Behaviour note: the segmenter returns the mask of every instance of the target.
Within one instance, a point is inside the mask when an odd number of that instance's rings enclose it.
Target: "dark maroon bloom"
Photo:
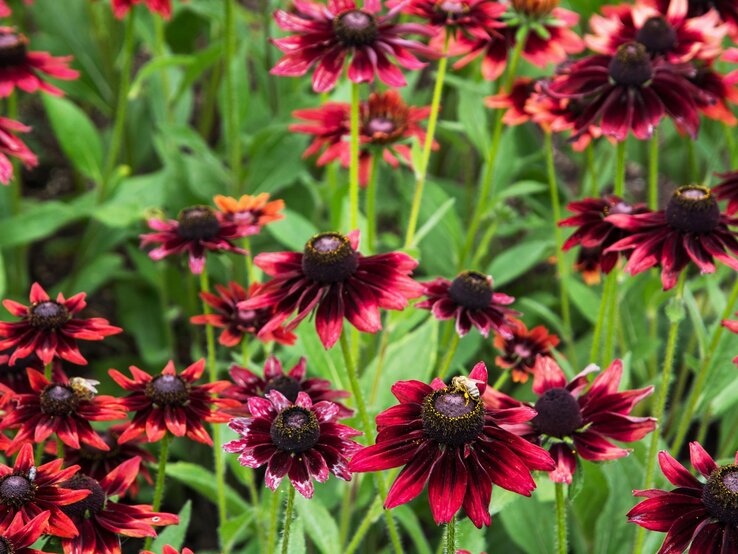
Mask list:
[[[551,356],[551,352],[559,343],[559,339],[556,335],[550,334],[544,326],[540,325],[529,330],[521,320],[511,320],[510,325],[513,335],[510,339],[497,334],[494,339],[494,347],[502,353],[494,359],[497,366],[510,370],[513,382],[526,383],[530,375],[534,375],[538,356]]]
[[[233,244],[233,240],[245,236],[243,227],[233,221],[229,221],[220,213],[207,206],[194,206],[182,210],[176,220],[149,219],[147,223],[155,232],[141,235],[141,247],[156,243],[162,244],[148,253],[151,259],[158,261],[170,255],[188,253],[190,271],[195,274],[202,273],[207,251],[216,252],[232,252],[240,254],[247,254],[247,252]]]
[[[281,327],[263,335],[258,334],[266,322],[270,320],[274,313],[273,309],[268,308],[245,310],[238,307],[239,303],[245,301],[258,294],[261,284],[253,283],[249,288],[248,292],[236,282],[231,282],[227,286],[215,285],[218,295],[205,292],[200,293],[201,299],[214,309],[215,313],[204,315],[193,316],[190,321],[195,324],[209,325],[223,329],[219,337],[220,344],[229,347],[238,345],[246,334],[255,336],[265,343],[273,341],[287,345],[293,345],[297,336]]]
[[[507,338],[512,338],[511,318],[521,314],[506,307],[515,301],[513,297],[494,291],[492,277],[473,271],[466,271],[461,273],[452,281],[440,277],[423,285],[423,294],[428,298],[416,304],[416,308],[429,309],[438,320],[456,319],[456,332],[461,336],[467,334],[473,325],[485,338],[491,329]]]
[[[728,126],[735,126],[738,122],[729,104],[738,104],[738,70],[725,74],[717,70],[711,65],[701,64],[697,66],[695,75],[688,79],[705,94],[695,99],[698,107],[705,116],[723,123]]]
[[[226,452],[239,454],[238,460],[243,466],[257,468],[267,464],[265,483],[273,492],[286,475],[296,490],[306,498],[312,498],[314,491],[313,479],[320,483],[326,482],[330,474],[350,482],[351,472],[348,468],[348,459],[361,445],[349,439],[362,433],[336,422],[340,408],[332,402],[322,401],[314,404],[305,392],[298,393],[295,403],[290,402],[277,390],[270,390],[265,398],[253,397],[248,398],[248,407],[252,417],[232,419],[228,425],[242,437],[223,446]]]
[[[607,221],[628,232],[629,236],[620,240],[608,248],[605,252],[631,251],[625,270],[634,275],[658,265],[662,266],[661,278],[665,291],[676,285],[679,275],[692,260],[703,273],[714,273],[716,259],[738,272],[738,260],[728,253],[738,254],[738,231],[729,230],[729,226],[738,226],[738,219],[721,213],[717,201],[709,188],[695,185],[678,188],[673,195],[665,210],[635,215],[617,214],[608,216]]]
[[[36,355],[32,354],[24,358],[17,359],[13,365],[8,364],[13,351],[9,350],[0,355],[0,384],[4,385],[10,389],[15,393],[28,393],[32,392],[27,372],[28,367],[40,372],[44,372],[44,365]],[[59,378],[59,374],[61,367],[61,363],[54,363],[53,371],[55,379]]]
[[[38,163],[37,157],[25,144],[22,140],[15,136],[15,133],[24,133],[29,132],[31,128],[17,121],[0,117],[0,182],[7,185],[13,177],[13,166],[8,156],[16,158],[24,164],[26,168],[34,168]]]
[[[307,242],[304,253],[286,252],[259,254],[254,259],[254,263],[274,279],[263,285],[257,296],[239,304],[240,309],[274,308],[274,316],[261,328],[260,335],[271,332],[297,312],[293,319],[286,325],[286,330],[292,330],[315,309],[316,330],[325,348],[330,348],[340,339],[344,317],[361,332],[374,333],[381,329],[379,308],[401,310],[408,306],[408,299],[420,296],[423,288],[409,276],[418,263],[412,258],[401,252],[364,256],[357,251],[359,244],[359,231],[353,231],[346,236],[333,232],[318,234]]]
[[[179,519],[176,515],[160,512],[153,512],[151,505],[128,505],[113,501],[111,497],[122,496],[135,481],[139,470],[141,459],[136,457],[121,464],[99,481],[86,475],[77,474],[62,485],[77,491],[89,492],[89,496],[62,509],[73,520],[80,532],[78,536],[61,540],[64,554],[121,554],[121,537],[157,537],[153,526],[174,525],[179,524]]]
[[[121,328],[110,325],[108,321],[102,318],[81,319],[74,316],[86,307],[86,293],[78,293],[67,300],[60,292],[54,302],[38,283],[33,283],[30,294],[30,307],[8,299],[3,301],[3,306],[13,315],[22,319],[15,322],[0,322],[0,351],[14,349],[9,361],[11,366],[19,359],[35,353],[44,364],[49,364],[55,356],[79,365],[86,365],[87,361],[80,352],[77,346],[77,340],[103,340],[105,337],[123,332]]]
[[[435,28],[448,28],[455,31],[459,30],[466,33],[479,33],[489,29],[505,27],[499,18],[506,12],[507,7],[503,4],[487,0],[390,0],[386,3],[391,7],[401,6],[404,13],[422,18]]]
[[[538,395],[538,399],[533,406],[537,413],[527,428],[515,426],[515,432],[548,449],[556,462],[556,468],[548,474],[554,482],[571,484],[577,463],[577,456],[590,461],[601,461],[617,459],[628,455],[629,451],[612,444],[609,439],[624,442],[639,441],[656,427],[656,419],[648,417],[635,417],[629,415],[637,403],[653,392],[653,386],[642,389],[618,392],[622,374],[622,363],[617,359],[589,385],[588,375],[600,369],[593,363],[567,383],[565,375],[552,357],[540,357],[534,374],[533,392]],[[488,406],[499,409],[513,408],[524,404],[498,391],[488,389],[483,399]]]
[[[291,402],[295,402],[300,391],[307,394],[313,403],[328,401],[337,405],[339,409],[337,419],[343,419],[352,416],[354,412],[336,400],[343,398],[347,398],[351,395],[346,391],[332,389],[330,381],[317,378],[306,378],[306,360],[303,356],[299,361],[288,373],[284,372],[281,362],[274,356],[270,356],[265,363],[262,377],[247,369],[235,365],[231,367],[230,373],[233,384],[223,391],[221,395],[226,398],[234,399],[243,404],[240,415],[248,415],[247,404],[248,399],[254,396],[263,397],[272,390],[277,390]]]
[[[433,517],[437,524],[448,523],[462,507],[475,526],[491,525],[489,507],[493,484],[528,497],[536,485],[531,475],[532,470],[551,470],[554,466],[551,457],[541,448],[504,429],[505,424],[523,424],[535,416],[535,411],[525,406],[499,410],[487,408],[480,398],[487,386],[487,369],[481,361],[473,369],[468,378],[456,376],[448,387],[438,378],[429,385],[415,380],[395,382],[391,390],[400,403],[379,414],[376,419],[378,432],[376,444],[362,449],[351,460],[350,469],[355,472],[378,471],[404,466],[389,491],[385,504],[387,509],[409,502],[418,496],[428,483],[428,496]]]
[[[4,552],[10,554],[51,554],[30,547],[46,532],[50,513],[49,511],[43,511],[27,522],[24,521],[22,514],[18,513],[14,517],[5,519],[0,525],[0,552]]]
[[[485,98],[485,105],[490,108],[501,109],[507,109],[502,120],[506,125],[512,126],[519,125],[531,120],[532,114],[526,109],[526,105],[536,89],[536,81],[525,77],[521,77],[516,79],[509,93],[502,92]]]
[[[690,18],[702,16],[712,10],[716,12],[722,21],[728,25],[729,31],[734,39],[738,38],[738,4],[733,0],[687,0],[688,10],[687,14]],[[670,4],[676,2],[676,0],[642,0],[646,3],[656,7],[663,12],[667,10]]]
[[[156,13],[167,19],[171,18],[172,6],[172,0],[112,0],[113,13],[118,19],[122,19],[132,9],[135,4],[141,4],[145,3],[147,8],[153,13]]]
[[[723,180],[718,185],[713,188],[713,192],[717,199],[727,201],[728,203],[726,211],[727,215],[733,215],[738,212],[738,171],[727,173],[718,176]]]
[[[393,23],[402,6],[397,6],[384,15],[377,15],[382,9],[381,0],[366,0],[363,8],[358,8],[354,0],[328,0],[327,6],[307,0],[294,0],[295,13],[279,10],[275,11],[275,19],[280,29],[297,34],[271,41],[286,55],[271,69],[272,74],[284,76],[302,76],[317,64],[312,80],[314,92],[326,92],[334,87],[343,69],[347,57],[351,56],[347,77],[355,83],[372,82],[376,74],[382,82],[389,86],[400,87],[407,85],[403,74],[393,63],[390,58],[394,58],[395,63],[407,69],[419,69],[427,65],[416,58],[415,53],[434,59],[438,55],[434,50],[416,41],[405,38],[409,34],[432,36],[436,33],[431,27],[417,23]]]
[[[580,101],[567,98],[555,98],[547,93],[548,81],[539,81],[536,87],[536,91],[529,97],[524,107],[524,112],[545,131],[556,133],[569,132],[575,129],[577,121],[586,109],[586,105]],[[597,125],[591,124],[588,129],[578,132],[568,140],[572,145],[573,150],[581,152],[586,149],[593,139],[598,138],[602,135],[602,131]]]
[[[659,464],[664,475],[676,488],[670,491],[655,489],[633,491],[634,495],[647,498],[638,504],[627,514],[629,521],[649,530],[668,534],[657,554],[680,554],[688,549],[691,554],[734,554],[738,549],[738,453],[733,464],[719,466],[698,442],[690,442],[690,457],[692,465],[705,479],[704,484],[666,451],[659,452]]]
[[[609,215],[620,214],[628,215],[645,213],[649,211],[646,205],[641,203],[631,205],[617,196],[612,195],[602,198],[588,198],[570,203],[566,208],[577,215],[558,222],[561,227],[577,227],[576,231],[569,237],[562,247],[563,252],[577,246],[589,250],[589,255],[594,257],[592,250],[596,250],[598,260],[597,264],[603,273],[608,274],[615,266],[620,256],[618,252],[605,252],[607,248],[629,235],[626,231],[617,227],[606,219]]]

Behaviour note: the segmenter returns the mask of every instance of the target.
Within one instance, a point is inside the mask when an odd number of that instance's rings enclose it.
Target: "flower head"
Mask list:
[[[15,136],[15,133],[25,133],[31,130],[31,128],[17,121],[0,117],[0,182],[7,185],[13,177],[13,166],[8,156],[16,158],[24,164],[27,168],[34,168],[38,163],[37,157],[25,144],[22,140]]]
[[[475,526],[491,525],[489,506],[493,484],[526,496],[536,487],[530,471],[554,469],[553,461],[545,451],[503,428],[506,423],[525,423],[536,414],[531,408],[522,407],[500,410],[486,408],[480,397],[487,386],[487,369],[481,361],[474,368],[468,377],[455,377],[449,386],[436,378],[430,385],[414,380],[396,382],[391,390],[400,403],[379,414],[376,419],[378,432],[376,444],[362,449],[351,460],[350,469],[355,472],[378,471],[404,466],[388,493],[384,508],[389,509],[413,500],[428,486],[428,495],[432,514],[437,524],[448,523],[462,507]]]
[[[699,96],[695,97],[695,102],[702,113],[709,118],[719,121],[729,126],[735,126],[738,122],[729,104],[738,104],[738,70],[724,75],[711,64],[698,64],[694,75],[688,78],[691,83],[704,93]]]
[[[513,126],[520,125],[527,122],[531,119],[531,113],[527,110],[526,105],[536,89],[536,81],[525,77],[519,77],[514,82],[510,92],[502,92],[485,98],[485,105],[490,108],[503,109],[507,109],[502,120],[506,125]]]
[[[717,14],[721,21],[728,25],[729,32],[735,40],[738,36],[738,4],[733,0],[685,0],[688,7],[687,16],[691,18],[702,16],[713,11]],[[643,0],[643,2],[659,9],[662,13],[669,9],[670,5],[677,3],[677,0]]]
[[[3,300],[3,306],[13,315],[22,319],[15,322],[0,322],[0,350],[14,349],[9,361],[11,366],[17,360],[35,353],[44,364],[48,364],[57,357],[79,365],[86,365],[87,361],[80,352],[77,345],[77,340],[102,340],[108,336],[120,333],[123,329],[110,325],[106,319],[100,318],[81,319],[74,316],[86,307],[86,293],[79,293],[67,299],[60,292],[53,301],[39,283],[34,283],[31,289],[29,307],[9,299]]]
[[[539,357],[534,375],[533,392],[539,396],[534,405],[537,414],[531,421],[527,429],[516,425],[515,432],[547,448],[556,462],[556,468],[548,474],[554,482],[571,483],[577,462],[577,456],[590,461],[600,461],[617,459],[627,455],[629,451],[617,446],[609,440],[634,443],[656,428],[656,419],[648,417],[635,417],[629,415],[637,403],[653,392],[653,386],[642,389],[617,392],[623,372],[621,360],[616,360],[589,385],[588,374],[599,370],[593,363],[567,383],[564,373],[552,357]],[[504,409],[522,405],[519,401],[489,388],[483,399],[489,406],[499,409]]]
[[[306,392],[299,392],[294,404],[277,390],[271,390],[264,398],[254,397],[248,398],[248,407],[252,417],[233,419],[228,425],[242,437],[223,445],[226,452],[239,454],[238,461],[244,466],[254,468],[267,464],[265,483],[274,492],[286,475],[298,492],[307,498],[312,498],[314,491],[313,479],[320,483],[325,482],[331,473],[347,482],[352,478],[348,466],[348,458],[361,446],[350,439],[362,433],[336,422],[340,408],[332,402],[322,401],[314,404]]]
[[[239,304],[239,309],[256,309],[273,307],[275,315],[262,327],[259,336],[271,332],[297,313],[285,327],[291,330],[315,310],[316,329],[325,348],[331,348],[340,338],[344,317],[360,331],[374,333],[381,329],[379,308],[401,310],[408,305],[408,299],[420,296],[423,288],[409,276],[418,263],[402,252],[365,256],[358,252],[359,232],[353,231],[347,235],[331,232],[315,235],[306,244],[304,252],[282,252],[256,255],[253,262],[273,279],[262,286],[257,295]]]
[[[129,367],[133,379],[128,378],[113,368],[109,372],[112,379],[131,394],[121,400],[122,405],[135,414],[127,429],[118,438],[118,443],[123,444],[145,433],[149,443],[161,440],[167,432],[178,437],[186,436],[193,440],[212,446],[212,440],[203,426],[203,422],[223,423],[229,420],[228,416],[217,409],[237,407],[237,402],[227,399],[215,398],[214,394],[223,390],[230,384],[226,381],[218,381],[202,385],[195,384],[205,370],[205,359],[200,359],[178,374],[172,361],[168,363],[159,375],[155,377],[134,366]]]
[[[512,338],[511,319],[520,313],[506,307],[515,301],[513,297],[494,291],[492,277],[473,271],[466,271],[461,273],[452,281],[440,277],[423,285],[423,294],[428,298],[416,304],[416,308],[429,309],[438,320],[456,319],[456,331],[460,337],[468,333],[472,326],[476,327],[483,336],[487,336],[491,329],[507,338]]]
[[[444,28],[471,34],[483,32],[488,29],[503,27],[505,25],[498,19],[508,10],[504,4],[483,0],[389,0],[388,5],[392,7],[401,6],[404,13],[422,18],[435,28]]]
[[[284,208],[284,201],[280,199],[269,201],[270,195],[266,193],[261,193],[255,196],[243,195],[238,199],[221,195],[214,196],[214,203],[223,215],[225,220],[236,223],[243,228],[241,232],[246,236],[258,234],[263,226],[284,218],[284,214],[280,213]]]
[[[401,7],[395,7],[384,15],[377,15],[381,10],[381,0],[366,0],[362,9],[352,0],[328,0],[327,5],[315,3],[309,0],[295,0],[293,13],[282,10],[275,11],[275,19],[280,29],[297,34],[271,41],[285,54],[271,70],[272,74],[284,76],[301,76],[317,65],[312,79],[314,92],[325,92],[333,89],[349,56],[348,78],[354,83],[373,82],[375,74],[388,86],[401,87],[407,85],[404,76],[392,61],[407,69],[419,69],[425,66],[414,54],[432,58],[438,57],[434,50],[416,41],[405,37],[409,34],[432,36],[436,33],[431,27],[417,23],[393,23]]]
[[[147,8],[153,13],[156,13],[167,19],[171,18],[172,6],[172,0],[112,0],[113,13],[118,19],[122,19],[134,5],[145,3]]]
[[[45,533],[48,526],[48,521],[51,513],[47,510],[40,513],[27,522],[25,522],[22,514],[18,513],[11,518],[6,518],[0,525],[0,552],[4,552],[10,554],[50,554],[31,548],[33,544]]]
[[[729,216],[738,213],[738,170],[732,172],[726,173],[718,176],[723,180],[718,185],[713,188],[713,192],[718,200],[728,201],[726,212]]]
[[[227,220],[222,214],[207,206],[192,206],[181,211],[176,220],[149,219],[148,226],[156,232],[141,235],[141,247],[156,243],[162,244],[148,253],[151,259],[158,261],[170,255],[189,253],[189,266],[192,273],[201,274],[204,267],[206,252],[232,252],[245,255],[246,251],[234,245],[232,240],[245,236],[241,225]]]
[[[634,491],[635,496],[646,498],[627,513],[629,521],[649,530],[668,534],[657,554],[682,553],[691,545],[690,552],[701,552],[715,554],[730,554],[735,551],[735,529],[738,524],[738,454],[735,463],[719,466],[697,441],[689,444],[691,464],[706,481],[701,480],[665,451],[659,452],[659,464],[664,475],[676,488],[669,491],[656,489]]]
[[[577,121],[586,108],[586,104],[578,100],[567,98],[554,97],[547,93],[548,81],[539,81],[536,86],[536,90],[528,98],[523,110],[531,120],[538,124],[545,131],[555,133],[571,132],[575,129]],[[596,124],[591,124],[585,129],[579,130],[569,141],[575,151],[582,151],[590,144],[593,139],[599,138],[602,134],[601,130]]]
[[[494,340],[494,346],[501,354],[494,359],[497,366],[510,370],[514,382],[526,383],[530,375],[534,375],[538,356],[545,356],[550,357],[552,349],[558,345],[559,339],[556,335],[550,334],[544,326],[540,325],[529,330],[521,320],[512,320],[510,325],[513,335],[509,339],[497,333]]]

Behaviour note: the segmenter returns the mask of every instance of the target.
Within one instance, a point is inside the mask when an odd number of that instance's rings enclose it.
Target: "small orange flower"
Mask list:
[[[270,195],[266,193],[261,193],[255,196],[243,195],[238,199],[221,195],[215,196],[214,203],[224,215],[226,220],[231,221],[241,226],[241,231],[246,235],[258,234],[263,226],[284,218],[284,214],[279,213],[284,209],[284,201],[280,199],[269,201]]]
[[[512,0],[511,2],[515,11],[531,16],[540,16],[549,14],[555,8],[559,6],[559,0]]]

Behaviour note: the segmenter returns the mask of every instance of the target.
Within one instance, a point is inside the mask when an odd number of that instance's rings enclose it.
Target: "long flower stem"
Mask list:
[[[293,513],[295,493],[295,488],[291,485],[288,489],[288,496],[285,511],[284,518],[283,535],[281,553],[283,554],[287,554],[289,547],[291,524],[293,517]]]
[[[361,543],[372,524],[372,520],[376,517],[372,506],[366,512],[364,517],[347,547],[343,550],[343,554],[353,554],[361,545]]]
[[[228,157],[234,183],[234,189],[237,194],[241,194],[241,148],[238,125],[239,117],[238,118],[239,108],[237,100],[236,86],[232,68],[236,53],[236,19],[235,15],[236,5],[236,0],[224,0],[224,28],[225,36],[224,44],[225,48],[223,61],[226,85],[226,116]]]
[[[161,507],[163,496],[168,455],[170,440],[170,435],[166,432],[160,444],[159,460],[152,507],[152,512],[158,512]],[[149,550],[153,541],[153,537],[147,537],[144,547],[144,550]]]
[[[451,519],[446,526],[445,543],[444,554],[456,554],[455,529],[455,515]]]
[[[649,178],[649,208],[654,211],[658,209],[659,197],[659,184],[658,180],[659,162],[659,138],[658,129],[654,129],[652,137],[650,141],[649,164],[649,170],[648,174]]]
[[[595,325],[590,356],[591,363],[597,363],[599,358],[602,344],[602,336],[605,320],[610,303],[610,298],[616,288],[616,281],[615,272],[613,271],[606,276],[599,308],[597,320]]]
[[[440,366],[438,372],[438,377],[443,380],[450,366],[459,344],[460,340],[458,333],[454,332],[450,343],[446,350],[446,353]]]
[[[266,552],[275,552],[277,540],[278,528],[278,519],[281,496],[281,489],[278,488],[277,490],[273,491],[271,498],[270,511],[270,523],[268,540]]]
[[[155,52],[157,57],[162,57],[166,56],[166,46],[165,25],[163,19],[155,15],[153,18],[154,22],[155,38]],[[171,87],[167,67],[162,67],[160,74],[165,115],[166,121],[171,123],[172,115],[169,104]]]
[[[507,370],[503,370],[503,371],[493,385],[493,389],[498,390],[506,383],[509,378],[511,372]]]
[[[625,168],[626,148],[626,142],[625,140],[617,144],[615,177],[614,190],[614,195],[622,197],[625,190],[626,166]]]
[[[587,165],[587,170],[589,174],[591,186],[590,192],[590,196],[595,197],[599,195],[599,183],[596,164],[594,146],[592,142],[586,147]]]
[[[428,125],[422,152],[421,165],[418,169],[418,173],[404,245],[406,249],[412,246],[417,226],[424,187],[426,181],[431,152],[440,110],[440,105],[445,77],[448,63],[448,49],[451,36],[451,32],[447,30],[445,36],[441,59],[439,61],[434,88]]]
[[[350,219],[350,229],[354,230],[358,228],[359,218],[359,121],[360,103],[359,84],[352,82],[351,89],[350,134],[351,132],[350,155],[349,183]]]
[[[564,484],[562,483],[555,483],[556,503],[556,520],[557,536],[556,545],[558,554],[567,554],[568,550],[567,537],[566,506]]]
[[[366,204],[367,226],[367,240],[369,252],[373,253],[376,247],[377,231],[377,214],[376,210],[377,192],[377,174],[378,157],[382,154],[375,152],[372,156],[369,170],[368,181],[366,189]]]

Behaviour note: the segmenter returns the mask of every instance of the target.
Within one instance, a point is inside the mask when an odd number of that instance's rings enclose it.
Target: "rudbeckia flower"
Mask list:
[[[494,337],[494,346],[501,354],[494,359],[496,365],[511,372],[513,382],[525,383],[531,375],[535,374],[536,364],[539,356],[550,357],[552,351],[559,343],[559,339],[556,335],[550,334],[542,324],[529,330],[521,320],[511,320],[512,337],[507,338],[499,334]]]
[[[242,195],[239,199],[217,194],[214,198],[214,203],[223,215],[225,220],[236,223],[243,228],[242,232],[246,235],[258,234],[263,226],[284,218],[284,214],[280,213],[284,208],[284,201],[280,199],[269,201],[270,195],[266,193],[261,193],[255,196],[249,195]]]
[[[15,133],[24,133],[29,132],[31,128],[19,122],[6,118],[0,117],[0,182],[7,185],[13,177],[13,166],[8,156],[16,158],[23,163],[26,168],[34,168],[38,163],[37,157],[25,144],[22,140],[15,136]]]
[[[123,18],[134,5],[139,4],[145,4],[148,9],[153,13],[157,13],[167,19],[171,16],[172,8],[172,0],[112,0],[113,14],[119,19]]]
[[[22,514],[18,513],[10,520],[7,519],[0,524],[0,550],[10,554],[51,554],[30,547],[46,532],[50,511],[43,511],[27,522],[24,522]]]

